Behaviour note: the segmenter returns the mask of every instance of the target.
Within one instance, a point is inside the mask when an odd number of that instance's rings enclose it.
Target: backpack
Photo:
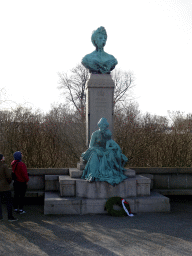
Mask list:
[[[16,177],[15,173],[17,166],[19,162],[18,161],[14,170],[14,173],[12,170],[12,180],[15,181],[16,181]]]

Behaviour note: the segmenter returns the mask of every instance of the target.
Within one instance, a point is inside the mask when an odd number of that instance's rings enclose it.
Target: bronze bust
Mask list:
[[[104,51],[103,49],[106,43],[107,38],[107,34],[105,29],[104,27],[100,27],[95,31],[93,31],[92,35],[91,40],[93,44],[96,48],[96,50],[91,53],[86,55],[82,60],[82,65],[88,69],[90,73],[101,74],[110,74],[110,71],[112,71],[118,63],[114,56],[109,54],[105,52]]]

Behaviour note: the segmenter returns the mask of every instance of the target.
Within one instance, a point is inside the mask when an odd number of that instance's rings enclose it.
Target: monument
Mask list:
[[[117,64],[117,60],[112,56],[103,51],[107,37],[106,31],[104,27],[99,27],[92,35],[91,39],[93,44],[97,49],[82,59],[82,64],[89,69],[90,77],[86,86],[86,141],[88,149],[82,155],[80,159],[80,163],[77,163],[77,168],[71,168],[67,169],[65,175],[45,175],[45,193],[44,214],[96,214],[107,213],[104,207],[108,199],[112,197],[120,197],[126,200],[130,205],[132,213],[145,212],[162,212],[170,211],[169,199],[155,192],[151,192],[151,179],[140,175],[136,175],[135,171],[124,167],[128,159],[122,152],[118,144],[112,139],[113,129],[113,110],[114,104],[113,100],[114,86],[110,73],[114,69]],[[98,124],[99,130],[96,129]]]
[[[104,27],[100,27],[95,31],[93,31],[92,35],[91,40],[93,44],[97,49],[91,53],[86,55],[82,60],[82,64],[88,69],[90,73],[90,77],[86,85],[86,142],[87,148],[90,141],[91,135],[97,128],[97,123],[102,117],[106,118],[109,124],[112,134],[113,134],[113,119],[114,111],[113,113],[114,105],[114,83],[111,77],[110,72],[114,69],[118,62],[113,56],[107,53],[103,49],[106,43],[107,37],[106,31]]]

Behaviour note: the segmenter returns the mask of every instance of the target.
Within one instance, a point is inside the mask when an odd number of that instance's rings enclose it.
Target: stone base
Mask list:
[[[128,178],[114,187],[108,183],[99,181],[95,182],[88,182],[87,180],[81,179],[82,174],[82,170],[75,168],[69,168],[69,175],[45,175],[45,191],[44,210],[44,214],[104,214],[108,213],[104,209],[105,204],[108,199],[115,196],[118,196],[125,199],[130,205],[132,213],[149,212],[166,212],[170,210],[169,198],[166,197],[155,192],[150,192],[150,188],[151,178],[139,175],[135,175],[135,171],[127,168],[124,173]]]
[[[135,196],[136,196],[136,180],[135,178],[131,178],[123,181],[119,184],[113,187],[113,186],[106,182],[96,181],[98,182],[93,182],[91,183],[87,181],[82,179],[76,181],[76,196],[79,197],[95,199],[99,199],[108,198],[121,195],[122,197]]]
[[[66,175],[62,175],[64,176],[59,176],[60,190],[60,196],[63,197],[70,196],[95,199],[100,199],[109,198],[115,196],[120,196],[124,198],[136,196],[149,196],[150,194],[150,179],[142,176],[140,175],[136,175],[136,177],[132,178],[128,178],[120,183],[120,184],[113,186],[106,182],[96,181],[98,182],[89,182],[86,180],[78,178],[72,178]]]
[[[44,214],[107,214],[107,211],[104,210],[105,202],[106,204],[107,199],[89,199],[81,198],[73,197],[75,198],[64,197],[60,197],[59,193],[55,192],[45,192]],[[166,197],[155,192],[152,192],[150,196],[142,197],[137,197],[125,198],[127,202],[129,202],[131,209],[132,213],[153,212],[166,212],[170,211],[169,198]]]

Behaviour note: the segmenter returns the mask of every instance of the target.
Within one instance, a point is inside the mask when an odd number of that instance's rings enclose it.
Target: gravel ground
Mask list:
[[[6,206],[3,204],[3,212],[4,220],[0,222],[0,256],[20,256],[24,255],[31,256],[41,255],[46,256],[67,255],[65,256],[78,255],[103,255],[107,256],[126,255],[134,256],[145,255],[175,255],[192,255],[192,199],[185,197],[185,201],[183,198],[175,198],[171,200],[171,213],[142,213],[138,214],[133,217],[115,217],[104,215],[47,215],[43,215],[43,205],[29,204],[25,206],[26,214],[20,215],[15,215],[20,220],[11,223],[7,221]]]

